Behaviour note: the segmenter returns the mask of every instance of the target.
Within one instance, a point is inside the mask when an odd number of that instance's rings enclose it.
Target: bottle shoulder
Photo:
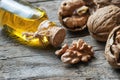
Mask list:
[[[39,9],[33,6],[28,4],[25,2],[21,0],[20,1],[16,0],[1,0],[0,3],[0,8],[13,14],[15,14],[19,16],[24,18],[35,19],[42,18],[40,17],[46,16],[46,14],[45,10]]]

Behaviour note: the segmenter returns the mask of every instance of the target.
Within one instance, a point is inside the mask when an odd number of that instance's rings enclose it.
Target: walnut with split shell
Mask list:
[[[86,28],[86,24],[89,16],[90,16],[90,11],[92,14],[92,10],[95,5],[92,0],[64,0],[61,4],[59,9],[58,12],[59,20],[62,25],[66,28],[71,31],[78,31],[82,30]]]
[[[105,49],[105,56],[110,65],[115,68],[120,68],[120,26],[118,26],[112,30],[108,38],[107,43]]]
[[[94,14],[90,16],[87,23],[88,29],[92,37],[99,41],[103,41],[103,42],[107,41],[108,36],[112,29],[117,26],[120,25],[120,8],[114,5],[111,5],[104,7],[97,10]]]
[[[58,55],[62,57],[61,58],[62,62],[69,64],[75,64],[81,62],[87,62],[92,58],[94,54],[93,55],[93,51],[92,47],[85,42],[81,39],[77,40],[79,41],[73,41],[73,42],[68,48],[68,45],[66,44],[59,50],[58,50],[54,53]]]
[[[97,8],[101,8],[109,5],[115,5],[119,7],[120,7],[120,0],[94,0],[94,1],[97,6]]]

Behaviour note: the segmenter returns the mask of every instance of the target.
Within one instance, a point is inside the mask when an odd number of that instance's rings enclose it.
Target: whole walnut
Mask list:
[[[119,7],[120,7],[120,0],[94,0],[94,1],[97,6],[97,8],[105,7],[106,6],[111,5],[115,5]]]
[[[99,41],[103,41],[103,42],[107,41],[108,36],[112,29],[117,26],[120,25],[120,8],[114,5],[111,5],[104,7],[97,10],[94,14],[90,16],[87,23],[88,29],[92,37]]]
[[[59,19],[61,24],[66,28],[71,31],[79,31],[84,29],[85,27],[86,29],[86,25],[89,15],[90,17],[90,12],[91,14],[93,10],[94,12],[94,5],[95,5],[92,0],[63,0],[59,8],[58,13]]]
[[[110,65],[114,68],[120,68],[120,26],[119,26],[115,28],[111,31],[111,32],[108,38],[107,43],[105,49],[105,56]]]

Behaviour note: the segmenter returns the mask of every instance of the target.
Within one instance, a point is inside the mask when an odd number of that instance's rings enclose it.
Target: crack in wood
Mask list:
[[[0,60],[7,60],[19,58],[29,57],[33,57],[38,56],[40,55],[32,55],[28,56],[24,56],[12,57],[8,57],[1,59]]]
[[[0,71],[1,71],[4,65],[1,65],[0,67]]]
[[[28,2],[33,4],[34,3],[45,2],[52,1],[56,1],[54,0],[43,0],[31,1],[28,0]],[[58,1],[60,0],[56,0]]]
[[[94,52],[100,51],[104,51],[104,49],[98,49],[94,50]]]

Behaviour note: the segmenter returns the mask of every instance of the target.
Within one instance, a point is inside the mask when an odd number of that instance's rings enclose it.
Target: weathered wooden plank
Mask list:
[[[92,38],[89,34],[87,30],[85,30],[81,32],[74,32],[76,33],[71,32],[67,32],[67,35],[65,40],[63,44],[66,43],[70,44],[73,40],[77,40],[80,38],[85,40],[88,44],[92,45],[95,53],[95,57],[88,63],[81,63],[74,65],[67,65],[61,62],[59,58],[54,54],[55,50],[60,49],[58,48],[50,48],[44,49],[29,47],[18,43],[13,39],[12,39],[4,34],[1,30],[0,33],[0,80],[43,80],[119,80],[120,78],[119,73],[120,75],[120,70],[118,70],[112,69],[105,59],[104,55],[104,51],[105,43],[98,42]],[[50,19],[51,20],[55,22],[60,26],[62,26],[59,22],[57,16],[57,11],[61,1],[51,1],[47,2],[43,2],[35,3],[32,4],[38,6],[40,5],[45,9]]]
[[[83,39],[88,43],[94,46],[95,52],[95,57],[89,64],[85,63],[87,64],[82,63],[77,65],[72,66],[70,65],[66,65],[59,60],[54,54],[54,51],[56,50],[49,50],[51,49],[45,50],[35,49],[26,47],[21,45],[17,46],[8,46],[5,48],[0,48],[1,51],[0,56],[4,56],[5,57],[1,57],[2,64],[3,66],[1,69],[1,71],[4,76],[4,78],[16,78],[20,79],[25,78],[33,78],[31,77],[38,78],[61,77],[78,77],[76,78],[77,80],[79,76],[81,77],[85,77],[85,75],[87,79],[87,77],[98,78],[102,78],[102,79],[106,77],[106,75],[108,75],[107,78],[111,77],[112,78],[118,78],[119,76],[118,77],[114,75],[114,76],[112,75],[116,73],[117,74],[116,72],[112,73],[113,71],[109,65],[107,63],[103,55],[103,48],[105,46],[102,46],[99,43],[97,44],[97,42],[95,43],[94,44],[95,40],[93,39],[89,36],[84,36],[86,37],[80,37]],[[74,40],[79,38],[69,38],[69,40],[67,39],[64,41],[67,42],[69,44]],[[14,42],[9,43],[6,43],[10,45],[12,43],[14,44]],[[100,45],[102,47],[99,47],[99,45]],[[96,44],[98,45],[98,46],[96,46]]]

